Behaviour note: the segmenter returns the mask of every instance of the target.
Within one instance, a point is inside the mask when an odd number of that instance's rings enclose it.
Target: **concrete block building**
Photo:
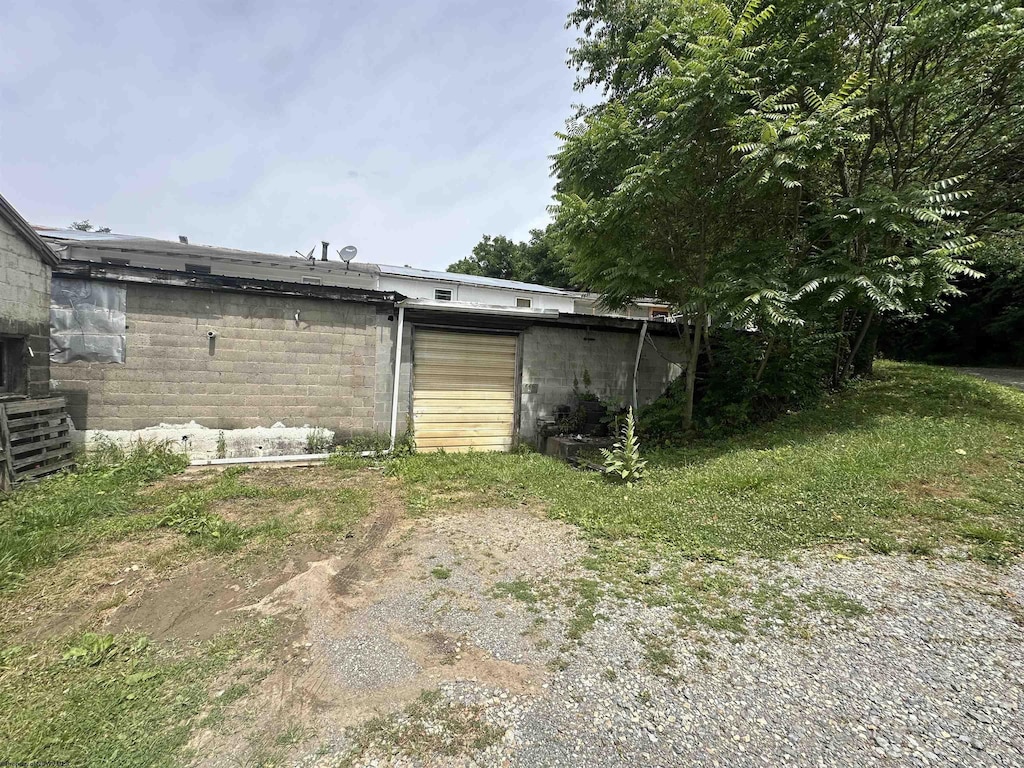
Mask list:
[[[50,374],[54,393],[64,396],[77,429],[125,436],[162,427],[203,455],[212,452],[211,433],[225,436],[229,454],[303,452],[302,442],[233,440],[249,430],[324,429],[339,439],[376,432],[393,438],[411,429],[420,450],[508,450],[519,440],[533,440],[538,428],[584,379],[601,399],[643,404],[657,397],[681,370],[685,358],[676,323],[643,315],[644,307],[616,316],[577,312],[583,294],[546,287],[448,274],[358,264],[278,256],[133,237],[41,230],[44,237],[60,255],[50,300],[54,340]]]
[[[59,262],[54,253],[36,232],[4,198],[0,195],[0,400],[30,397],[45,397],[49,392],[49,312],[51,287],[51,269]]]

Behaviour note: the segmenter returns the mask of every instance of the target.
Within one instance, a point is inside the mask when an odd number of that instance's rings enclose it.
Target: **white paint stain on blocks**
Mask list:
[[[307,453],[318,453],[333,442],[334,431],[307,425],[301,427],[287,427],[279,423],[270,426],[228,430],[212,429],[191,421],[183,424],[162,424],[137,430],[86,430],[73,432],[71,437],[88,450],[105,441],[110,441],[126,449],[137,442],[165,442],[188,455],[192,460],[202,459],[271,456],[282,456]],[[309,450],[311,437],[316,437],[317,444],[314,451]],[[223,456],[219,456],[221,435],[223,435]]]

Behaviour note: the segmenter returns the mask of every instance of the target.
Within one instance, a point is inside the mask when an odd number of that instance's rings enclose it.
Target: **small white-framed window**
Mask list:
[[[434,294],[435,300],[444,301],[452,301],[453,297],[452,289],[435,289]]]
[[[532,299],[527,297],[516,297],[516,306],[519,308],[532,308]]]

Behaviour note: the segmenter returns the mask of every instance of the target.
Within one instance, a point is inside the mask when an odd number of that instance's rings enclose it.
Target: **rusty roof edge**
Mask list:
[[[406,298],[399,293],[335,286],[315,285],[257,278],[199,274],[145,267],[115,265],[103,263],[63,260],[54,269],[53,275],[60,277],[69,277],[192,289],[221,290],[262,295],[290,296],[389,305],[396,304]]]

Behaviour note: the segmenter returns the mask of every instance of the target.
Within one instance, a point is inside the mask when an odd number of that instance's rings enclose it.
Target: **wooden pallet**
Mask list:
[[[16,483],[32,479],[73,467],[74,460],[69,431],[69,422],[64,398],[47,398],[0,403],[0,487],[7,491]]]

